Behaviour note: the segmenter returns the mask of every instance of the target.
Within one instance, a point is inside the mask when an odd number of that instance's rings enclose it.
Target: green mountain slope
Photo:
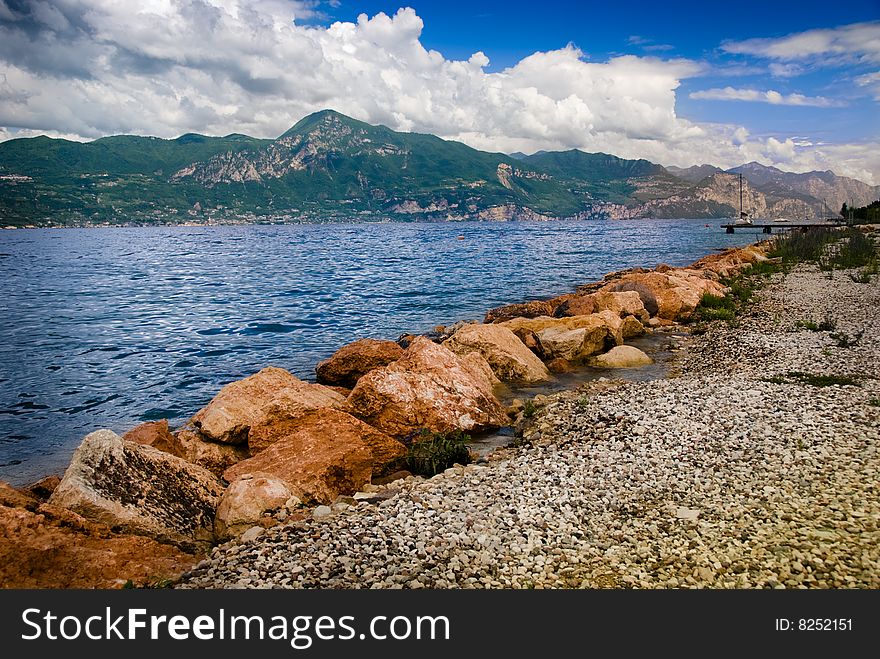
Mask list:
[[[645,160],[626,160],[608,154],[574,151],[508,155],[481,151],[431,135],[398,132],[326,110],[306,116],[274,141],[234,134],[219,138],[188,133],[174,140],[122,135],[81,143],[41,137],[0,142],[0,226],[184,223],[275,222],[362,219],[428,220],[656,217],[723,217],[730,213],[729,180],[713,176],[693,184],[701,168],[671,171]],[[871,195],[879,189],[826,172],[795,175],[752,163],[743,167],[757,189],[755,205],[769,213],[821,207],[821,197]]]

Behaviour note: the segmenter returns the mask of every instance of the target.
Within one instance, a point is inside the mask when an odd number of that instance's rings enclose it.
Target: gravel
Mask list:
[[[645,382],[599,381],[550,397],[523,432],[522,446],[494,451],[484,463],[455,468],[428,480],[412,477],[372,490],[388,496],[359,498],[289,525],[268,529],[251,542],[224,545],[182,578],[176,587],[409,588],[875,588],[880,587],[880,458],[880,289],[876,283],[858,284],[839,271],[831,278],[806,265],[776,276],[734,328],[717,322],[704,335],[687,339],[671,378]],[[854,385],[810,386],[802,374],[853,377]],[[834,333],[795,328],[797,320],[834,323]]]

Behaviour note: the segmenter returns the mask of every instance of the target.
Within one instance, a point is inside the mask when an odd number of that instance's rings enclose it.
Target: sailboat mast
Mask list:
[[[743,216],[743,198],[742,177],[742,173],[739,173],[739,181],[740,203],[740,218],[744,217]]]

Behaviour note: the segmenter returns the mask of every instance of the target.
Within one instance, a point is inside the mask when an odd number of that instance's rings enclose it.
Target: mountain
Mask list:
[[[457,142],[443,140],[433,135],[395,132],[385,126],[373,126],[331,111],[324,111],[306,117],[277,139],[257,149],[215,155],[207,161],[192,164],[171,175],[172,182],[195,182],[210,189],[236,183],[249,185],[276,208],[298,207],[320,200],[324,206],[347,205],[358,212],[412,214],[426,212],[446,212],[450,219],[457,219],[495,207],[511,204],[527,207],[538,213],[572,213],[581,210],[576,200],[550,176],[502,154],[482,152]]]
[[[679,178],[692,183],[697,183],[712,175],[723,171],[722,169],[709,164],[705,164],[682,168],[674,166],[666,166],[667,171]]]
[[[258,139],[236,134],[218,138],[188,133],[174,140],[122,135],[83,143],[39,137],[0,142],[0,226],[189,223],[318,221],[357,218],[431,221],[643,217],[732,217],[738,210],[738,176],[723,174],[710,165],[668,169],[650,162],[576,150],[509,155],[485,152],[431,135],[398,132],[326,110],[305,117],[276,139]],[[826,171],[795,175],[751,163],[743,166],[752,212],[821,213],[822,196],[832,208],[850,197],[860,204],[880,190]]]
[[[798,197],[809,204],[811,200],[825,201],[830,212],[836,213],[845,201],[849,205],[864,206],[877,199],[880,192],[880,186],[871,186],[852,178],[838,176],[831,171],[814,171],[803,173],[789,173],[770,166],[764,166],[754,161],[726,171],[742,175],[766,194],[775,197]]]
[[[533,166],[548,173],[565,184],[571,192],[589,201],[625,204],[668,196],[679,191],[684,187],[681,181],[673,176],[663,167],[645,160],[627,160],[603,153],[587,153],[576,149],[562,152],[539,152],[523,159],[523,163]]]

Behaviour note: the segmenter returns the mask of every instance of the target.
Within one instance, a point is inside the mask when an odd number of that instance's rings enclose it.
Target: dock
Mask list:
[[[725,229],[727,234],[733,234],[736,229],[747,229],[749,230],[760,229],[762,233],[769,234],[782,231],[796,229],[806,230],[816,228],[834,228],[842,226],[844,222],[825,221],[827,222],[796,223],[790,222],[756,223],[751,224],[735,223],[722,224],[720,227]]]

